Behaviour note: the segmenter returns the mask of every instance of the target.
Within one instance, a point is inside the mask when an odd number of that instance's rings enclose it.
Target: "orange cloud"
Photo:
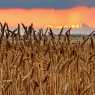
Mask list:
[[[81,7],[75,7],[77,8],[63,9],[40,9],[42,8],[38,9],[40,8],[34,9],[0,9],[0,20],[1,22],[5,22],[5,21],[9,23],[9,24],[14,26],[15,25],[18,23],[21,23],[22,22],[26,24],[30,24],[32,21],[34,24],[34,26],[43,26],[41,27],[46,26],[53,26],[55,27],[67,25],[67,26],[80,24],[84,23],[90,26],[95,27],[95,8]]]

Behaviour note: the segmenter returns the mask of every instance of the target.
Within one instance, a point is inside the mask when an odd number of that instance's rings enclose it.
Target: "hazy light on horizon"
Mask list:
[[[19,23],[25,23],[23,24],[27,25],[31,23],[33,23],[35,27],[47,27],[49,25],[55,27],[65,26],[70,27],[68,26],[76,27],[75,25],[80,25],[84,23],[87,24],[87,25],[95,28],[95,8],[81,7],[74,7],[76,8],[64,9],[38,9],[40,8],[32,9],[0,9],[0,21],[2,22],[6,22],[13,26],[17,25]],[[78,27],[80,26],[76,26]]]

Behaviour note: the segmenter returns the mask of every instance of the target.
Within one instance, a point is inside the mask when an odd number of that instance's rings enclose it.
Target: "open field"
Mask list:
[[[4,25],[0,24],[1,25],[0,44],[0,95],[95,95],[95,38],[93,37],[94,31],[86,37],[79,37],[78,40],[74,37],[70,37],[70,30],[72,29],[68,29],[63,37],[62,34],[63,29],[62,28],[59,35],[55,37],[51,28],[47,29],[49,30],[49,34],[48,36],[46,35],[47,31],[43,34],[42,28],[36,35],[34,29],[30,24],[29,28],[22,24],[23,28],[24,28],[25,32],[23,36],[20,35],[20,25],[18,25],[17,29],[13,30],[13,31],[9,29],[8,25],[5,23]]]

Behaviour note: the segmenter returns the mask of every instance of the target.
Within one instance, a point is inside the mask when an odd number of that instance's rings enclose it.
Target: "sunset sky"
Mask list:
[[[94,9],[95,4],[95,0],[0,0],[0,20],[1,22],[5,22],[5,21],[9,23],[9,24],[14,26],[15,25],[22,22],[26,24],[34,23],[34,26],[43,26],[41,27],[48,26],[52,26],[56,27],[65,26],[69,26],[80,25],[84,23],[87,24],[87,25],[95,28],[95,7]]]

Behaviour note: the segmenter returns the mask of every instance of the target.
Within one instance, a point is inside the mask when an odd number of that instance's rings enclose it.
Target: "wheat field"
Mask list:
[[[32,25],[28,26],[26,26],[23,24],[18,24],[17,28],[13,30],[9,29],[9,27],[7,23],[2,24],[1,22],[0,25],[0,29],[1,27],[0,36],[0,95],[95,95],[95,44],[94,31],[86,37],[80,37],[77,41],[74,37],[72,38],[70,34],[71,28],[66,31],[65,35],[62,35],[63,29],[63,27],[60,31],[59,35],[55,36],[51,28],[47,28],[45,32],[46,33],[43,33],[43,29],[40,29],[37,34],[35,30]],[[20,29],[21,25],[24,29],[24,35],[20,35]],[[49,35],[47,35],[47,32],[49,32]]]

